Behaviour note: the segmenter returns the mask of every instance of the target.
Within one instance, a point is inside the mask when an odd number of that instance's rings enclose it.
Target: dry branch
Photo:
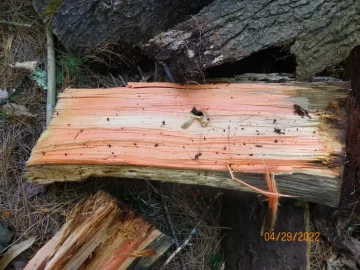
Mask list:
[[[347,97],[346,84],[324,83],[300,84],[291,82],[284,84],[219,84],[184,86],[168,83],[131,83],[125,88],[103,89],[70,89],[60,94],[59,101],[50,124],[37,143],[27,164],[26,178],[31,182],[45,184],[57,181],[81,181],[91,176],[110,176],[147,179],[213,186],[224,188],[251,191],[230,179],[226,163],[230,162],[234,176],[259,189],[267,190],[264,178],[264,161],[270,172],[276,174],[278,192],[329,205],[337,205],[339,196],[344,162],[344,141],[346,121],[345,105]],[[190,113],[195,105],[198,113],[207,112],[208,120]],[[182,124],[190,118],[196,118],[188,128],[183,129]]]
[[[66,223],[48,243],[41,248],[24,269],[28,270],[47,269],[125,269],[133,267],[137,267],[141,269],[146,269],[154,263],[172,244],[172,240],[143,219],[136,216],[129,210],[122,206],[121,208],[117,206],[116,200],[104,192],[100,191],[98,193],[76,206],[69,215]]]
[[[47,86],[47,95],[46,118],[46,125],[50,122],[56,102],[56,73],[55,52],[54,43],[52,31],[52,28],[50,24],[47,24],[46,27],[47,49],[47,81],[48,79]]]
[[[3,25],[15,26],[20,27],[31,27],[32,25],[24,23],[15,22],[0,20],[0,24]]]

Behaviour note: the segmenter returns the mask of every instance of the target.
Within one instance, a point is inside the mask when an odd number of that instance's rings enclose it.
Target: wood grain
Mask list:
[[[237,188],[227,173],[226,162],[230,162],[233,170],[240,173],[237,177],[252,182],[257,185],[264,185],[264,161],[270,171],[275,173],[280,193],[286,193],[303,197],[311,201],[319,201],[319,194],[325,204],[337,205],[344,159],[345,113],[344,105],[347,95],[344,84],[305,84],[298,83],[276,84],[247,83],[237,84],[180,85],[167,83],[131,83],[127,88],[97,89],[69,89],[59,95],[59,100],[49,126],[38,141],[27,164],[26,176],[30,181],[38,183],[50,183],[56,181],[75,181],[83,180],[90,176],[118,176],[180,182],[230,188]],[[187,130],[180,127],[190,116],[190,111],[194,106],[199,110],[205,110],[209,115],[208,124],[205,128],[196,120]],[[299,115],[294,109],[295,104],[308,111],[310,117]],[[225,183],[220,183],[214,179],[220,175]],[[181,178],[177,177],[180,172]]]

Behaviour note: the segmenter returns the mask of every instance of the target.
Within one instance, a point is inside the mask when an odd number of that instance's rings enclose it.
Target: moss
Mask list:
[[[48,16],[52,17],[60,6],[61,6],[62,2],[62,0],[49,0],[47,6],[45,8],[45,12]]]

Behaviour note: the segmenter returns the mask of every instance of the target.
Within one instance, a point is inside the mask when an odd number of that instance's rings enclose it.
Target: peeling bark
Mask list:
[[[291,52],[296,56],[297,66],[297,79],[306,80],[328,67],[337,64],[346,58],[354,47],[360,44],[360,2],[355,0],[332,1],[328,0],[291,0],[279,0],[275,1],[267,0],[252,1],[240,0],[216,0],[190,19],[183,22],[166,32],[159,34],[143,47],[144,52],[159,61],[166,63],[177,81],[182,82],[202,78],[205,70],[225,63],[238,61],[258,51],[271,47],[289,47]]]

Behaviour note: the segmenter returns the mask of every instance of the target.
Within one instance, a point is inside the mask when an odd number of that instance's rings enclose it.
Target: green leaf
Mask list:
[[[31,79],[34,80],[41,89],[46,90],[48,89],[47,80],[47,72],[44,70],[40,69],[36,69],[34,73],[31,75]]]

